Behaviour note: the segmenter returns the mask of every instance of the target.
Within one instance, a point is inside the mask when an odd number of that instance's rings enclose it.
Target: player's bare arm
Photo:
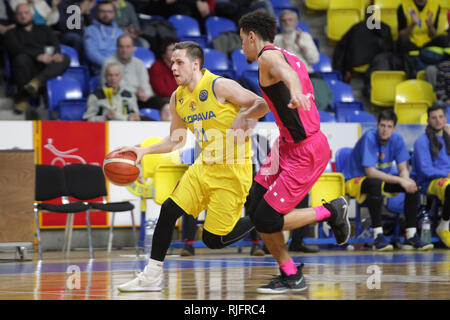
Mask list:
[[[230,129],[236,130],[241,129],[245,131],[250,128],[255,127],[257,119],[261,118],[270,110],[265,100],[254,93],[244,88],[238,82],[225,78],[220,78],[215,83],[214,90],[220,103],[229,103],[243,107],[240,113],[236,117]]]
[[[169,106],[172,117],[170,128],[170,135],[166,136],[161,142],[144,148],[134,146],[130,146],[120,147],[112,152],[120,152],[131,151],[137,154],[137,158],[136,162],[139,163],[145,154],[149,154],[168,153],[181,148],[185,145],[186,141],[186,133],[187,129],[185,124],[176,111],[175,91],[170,98]]]
[[[283,82],[290,91],[291,99],[288,107],[293,109],[301,107],[305,110],[309,110],[311,108],[309,98],[304,95],[298,74],[292,69],[286,61],[281,52],[273,50],[267,50],[258,58],[258,62],[260,73],[260,82],[262,86],[269,86],[281,81]]]

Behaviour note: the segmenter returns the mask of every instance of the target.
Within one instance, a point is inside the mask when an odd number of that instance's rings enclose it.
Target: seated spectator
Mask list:
[[[17,88],[17,92],[15,96],[15,112],[20,113],[29,108],[29,96],[37,96],[40,88],[48,80],[64,73],[69,66],[70,62],[70,58],[66,55],[60,54],[60,48],[58,40],[53,31],[47,25],[36,25],[33,21],[33,14],[30,5],[25,3],[20,3],[15,10],[16,28],[10,29],[5,35],[5,44],[10,58],[14,82]]]
[[[429,46],[448,47],[448,35],[438,35],[437,33],[439,16],[441,8],[438,0],[402,0],[400,5],[397,10],[398,27],[399,35],[398,43],[403,51],[419,50],[420,49]]]
[[[178,86],[173,75],[171,68],[171,59],[177,39],[173,38],[165,38],[162,42],[160,47],[155,52],[157,59],[150,68],[148,72],[151,86],[156,95],[161,97],[165,97],[170,98],[171,94],[176,90]]]
[[[148,42],[143,38],[139,37],[142,32],[140,26],[134,7],[130,2],[123,0],[111,0],[115,8],[115,20],[120,28],[127,34],[131,36],[135,42],[136,45],[139,46],[144,47],[148,49],[150,46]]]
[[[84,36],[84,49],[86,57],[91,66],[91,70],[94,75],[98,74],[106,58],[113,55],[115,53],[117,40],[124,32],[120,29],[115,21],[115,13],[113,4],[109,1],[99,1],[97,7],[96,13],[97,15],[97,19],[93,21],[93,23],[85,29]]]
[[[32,9],[33,13],[33,20],[36,25],[41,25],[41,24],[50,26],[54,25],[58,22],[59,18],[58,6],[61,0],[51,0],[51,6],[44,0],[10,0],[9,2],[12,10],[15,11],[18,5],[22,3],[28,3]]]
[[[91,13],[96,3],[96,0],[62,0],[58,7],[60,19],[54,28],[60,32],[60,39],[61,43],[74,48],[78,53],[81,64],[84,64],[83,35],[87,26],[91,24],[93,19],[92,18]],[[79,22],[79,26],[73,25],[77,22],[73,18],[74,11],[67,9],[73,5],[78,6],[80,11]]]
[[[282,32],[276,35],[274,41],[274,45],[285,49],[295,54],[305,65],[310,75],[315,74],[312,65],[318,62],[320,57],[319,52],[312,37],[309,33],[302,30],[297,26],[299,22],[297,12],[287,9],[281,12],[279,18],[282,29]]]
[[[416,141],[414,145],[414,151],[415,173],[417,177],[418,184],[422,186],[422,190],[427,194],[437,196],[443,205],[442,217],[436,231],[442,242],[450,249],[450,233],[449,229],[450,209],[450,136],[445,129],[447,119],[445,114],[446,106],[441,102],[436,102],[427,110],[428,116],[428,125],[425,131]]]
[[[117,39],[116,50],[115,54],[105,59],[102,67],[100,80],[104,85],[105,81],[106,66],[112,63],[118,64],[122,67],[123,75],[123,81],[127,87],[137,98],[139,108],[150,108],[161,109],[166,104],[168,104],[168,98],[155,97],[150,85],[148,77],[148,72],[142,60],[133,56],[135,48],[131,35],[123,34]]]
[[[123,78],[123,74],[121,65],[116,63],[111,63],[105,67],[105,84],[101,86],[101,88],[89,95],[87,103],[87,109],[83,116],[83,120],[94,121],[120,120],[123,121],[140,121],[141,117],[134,93],[125,88],[121,82]]]
[[[265,10],[271,14],[271,15],[275,15],[274,10],[272,4],[270,0],[243,0],[239,1],[229,0],[215,0],[214,9],[215,15],[221,16],[234,21],[238,24],[238,22],[242,15],[260,9]]]
[[[10,29],[14,28],[15,26],[14,21],[12,21],[13,15],[10,8],[5,1],[7,0],[0,0],[0,36],[2,36]]]
[[[432,244],[423,243],[416,231],[418,210],[418,188],[414,180],[410,178],[407,163],[410,157],[402,136],[395,131],[398,116],[391,110],[383,110],[378,117],[377,128],[367,131],[357,142],[351,153],[343,171],[346,181],[346,193],[355,198],[359,203],[363,203],[366,199],[372,223],[374,234],[373,250],[381,251],[392,250],[393,246],[384,238],[381,217],[381,212],[383,201],[382,195],[405,192],[404,212],[406,220],[406,239],[403,248],[408,249],[428,250],[433,248]],[[398,176],[390,174],[395,160],[398,170]]]

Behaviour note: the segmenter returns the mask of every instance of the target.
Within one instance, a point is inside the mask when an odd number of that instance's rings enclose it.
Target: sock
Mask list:
[[[416,233],[416,228],[406,228],[406,238],[409,239],[413,237],[414,237],[414,236]]]
[[[292,275],[297,273],[297,267],[296,267],[294,262],[291,257],[291,259],[290,260],[284,263],[279,264],[279,266],[287,276]]]
[[[152,268],[153,270],[158,269],[162,269],[164,261],[160,261],[152,259],[149,259],[149,261],[147,265],[144,269],[144,272],[147,273],[151,272]]]
[[[374,238],[375,240],[379,234],[383,235],[383,228],[381,227],[375,227],[377,228],[373,228]]]
[[[315,221],[321,221],[326,219],[330,217],[331,215],[330,211],[323,206],[319,206],[317,207],[313,207],[316,213],[316,217]]]
[[[439,229],[443,231],[449,230],[449,224],[450,220],[447,220],[447,221],[443,219],[442,218],[439,225]]]

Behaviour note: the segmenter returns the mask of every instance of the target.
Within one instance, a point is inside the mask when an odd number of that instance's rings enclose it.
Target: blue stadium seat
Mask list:
[[[64,75],[51,79],[46,82],[47,96],[47,104],[49,112],[49,119],[53,120],[53,111],[59,111],[59,107],[60,101],[65,100],[77,100],[83,98],[82,86],[79,82],[71,77]]]
[[[234,50],[231,54],[231,62],[232,66],[235,76],[236,79],[239,79],[245,71],[253,71],[257,72],[258,70],[258,65],[256,61],[250,64],[248,64],[245,56],[242,49]]]
[[[332,110],[335,111],[336,109],[336,102],[350,102],[354,101],[354,95],[352,87],[348,84],[338,80],[329,80],[327,79],[326,81],[330,87],[333,93],[334,101],[333,100]]]
[[[86,65],[81,65],[77,67],[69,67],[63,75],[63,76],[67,76],[79,81],[80,84],[82,89],[83,95],[85,98],[90,92],[89,84],[90,80],[90,74],[89,69]]]
[[[59,111],[58,118],[59,120],[78,121],[82,121],[83,119],[83,114],[85,113],[86,109],[87,99],[81,99],[77,100],[64,100],[60,101],[59,106]]]
[[[193,41],[199,44],[204,48],[207,44],[206,36],[201,34],[201,30],[199,24],[197,20],[189,16],[181,15],[172,15],[168,20],[175,28],[180,41]]]
[[[318,110],[318,112],[320,116],[320,121],[323,122],[336,122],[336,119],[334,115],[328,112],[322,110]]]
[[[212,40],[223,32],[228,31],[233,31],[238,32],[237,26],[236,25],[234,21],[221,17],[216,16],[212,16],[208,18],[207,18],[205,22],[205,26],[206,30],[207,38],[208,43],[211,44]]]
[[[155,60],[155,56],[153,52],[153,51],[150,50],[143,47],[136,47],[134,52],[134,56],[142,60],[143,61],[146,68],[149,69],[154,62]]]
[[[335,156],[335,166],[336,172],[340,172],[342,173],[346,164],[347,160],[349,157],[351,153],[353,148],[348,147],[344,147],[337,150]]]
[[[61,43],[60,48],[61,50],[61,54],[65,54],[69,56],[70,58],[70,67],[76,67],[80,66],[79,56],[77,51],[72,47],[66,45],[62,45]]]
[[[291,6],[291,4],[290,0],[270,0],[271,3],[274,8],[281,7],[287,7]]]
[[[230,78],[234,78],[234,73],[230,66],[227,56],[223,53],[214,49],[209,48],[205,48],[204,51],[205,56],[205,60],[204,67],[211,71],[212,73],[226,77]]]
[[[361,123],[364,122],[372,122],[376,123],[377,121],[376,117],[372,114],[364,111],[358,110],[351,110],[346,113],[345,120],[347,122],[357,122]]]
[[[335,104],[335,108],[336,118],[338,122],[346,122],[346,118],[349,113],[353,113],[355,111],[364,111],[364,106],[362,101],[354,101],[350,102],[336,102]]]
[[[161,121],[160,112],[158,109],[150,108],[144,108],[139,110],[140,114],[144,115],[156,121]]]
[[[258,71],[248,70],[243,73],[241,79],[240,77],[239,81],[243,87],[249,90],[262,97],[262,94],[261,89],[259,84]]]
[[[5,92],[7,96],[11,96],[14,94],[15,86],[13,82],[12,77],[11,62],[9,57],[8,52],[5,46],[2,46],[2,50],[4,66],[4,74],[6,85],[6,92]]]
[[[94,92],[99,88],[100,83],[100,76],[98,75],[91,77],[89,83],[89,93],[93,93]]]
[[[337,80],[341,81],[342,80],[342,76],[340,71],[333,70],[332,64],[331,60],[329,56],[323,53],[320,53],[319,61],[317,63],[312,65],[313,68],[315,72],[320,73],[323,77],[324,80]]]

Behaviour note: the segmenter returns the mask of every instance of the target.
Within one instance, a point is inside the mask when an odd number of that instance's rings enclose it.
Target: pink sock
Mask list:
[[[316,213],[316,220],[314,221],[321,221],[330,217],[331,214],[330,211],[323,206],[319,206],[317,207],[313,207]]]
[[[291,257],[291,259],[290,260],[284,263],[280,264],[279,263],[279,267],[283,270],[285,274],[289,276],[297,273],[297,267],[296,267],[294,262]]]

